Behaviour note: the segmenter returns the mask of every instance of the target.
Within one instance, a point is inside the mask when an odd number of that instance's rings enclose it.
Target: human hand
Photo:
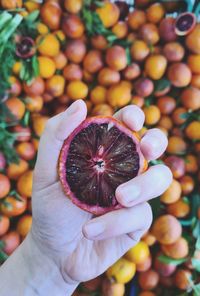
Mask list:
[[[172,175],[169,169],[163,165],[156,165],[150,168],[143,174],[124,184],[119,186],[116,191],[116,199],[125,207],[119,210],[111,212],[99,217],[92,218],[92,215],[76,207],[64,194],[57,173],[57,166],[59,154],[64,141],[75,128],[86,118],[87,112],[85,103],[80,100],[74,103],[64,112],[50,119],[47,123],[46,128],[41,138],[39,147],[38,156],[35,168],[32,200],[33,216],[33,223],[29,238],[34,245],[35,243],[42,253],[47,255],[58,267],[66,283],[76,286],[79,282],[86,281],[95,277],[102,273],[129,249],[137,243],[150,226],[152,221],[152,214],[151,209],[147,201],[162,194],[170,184],[172,180]],[[146,159],[151,160],[158,158],[164,151],[167,145],[167,140],[164,134],[158,129],[148,130],[141,140],[141,149]],[[114,117],[126,124],[132,130],[137,131],[142,128],[144,121],[144,114],[137,106],[127,106],[116,113]]]

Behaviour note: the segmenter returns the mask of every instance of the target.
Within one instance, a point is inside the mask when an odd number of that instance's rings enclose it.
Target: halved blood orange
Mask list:
[[[64,142],[63,146],[60,153],[58,168],[60,180],[65,193],[72,201],[75,204],[82,209],[97,215],[100,215],[110,211],[118,209],[122,207],[117,201],[115,195],[116,188],[121,184],[126,182],[135,177],[146,169],[147,163],[142,154],[140,148],[140,141],[138,135],[134,132],[130,130],[123,124],[111,117],[104,117],[98,116],[89,118],[82,122]]]

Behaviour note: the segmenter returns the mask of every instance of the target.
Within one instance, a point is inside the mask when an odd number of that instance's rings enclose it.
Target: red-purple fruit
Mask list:
[[[62,186],[65,193],[72,201],[75,204],[84,210],[92,213],[98,215],[121,208],[121,206],[117,201],[115,195],[115,190],[119,185],[128,181],[144,171],[146,167],[146,162],[140,150],[139,140],[137,134],[131,131],[121,123],[111,117],[103,117],[99,116],[86,119],[64,142],[59,159],[58,170]]]
[[[16,46],[16,55],[21,58],[24,59],[30,58],[31,57],[35,54],[36,50],[34,40],[32,38],[28,37],[24,37],[20,36],[17,41]]]
[[[185,12],[186,13],[182,13],[176,20],[175,25],[175,33],[180,36],[183,36],[188,34],[192,31],[195,26],[196,22],[196,17],[193,13]]]
[[[157,272],[162,276],[168,277],[169,276],[173,273],[174,273],[176,269],[176,265],[172,264],[168,264],[161,261],[160,262],[159,255],[160,257],[162,253],[159,252],[156,257],[154,263],[154,267]]]

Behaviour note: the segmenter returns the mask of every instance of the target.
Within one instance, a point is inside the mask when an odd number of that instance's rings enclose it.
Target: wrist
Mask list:
[[[58,265],[44,252],[42,252],[34,240],[30,231],[26,238],[20,246],[8,260],[4,264],[0,269],[0,276],[2,280],[0,286],[2,292],[3,290],[2,296],[9,295],[10,290],[15,291],[12,295],[14,296],[23,295],[27,295],[32,296],[39,295],[43,296],[44,295],[57,295],[62,296],[71,295],[76,288],[79,283],[67,283],[64,279],[61,271]]]
[[[23,249],[23,255],[25,259],[27,268],[28,268],[30,274],[33,279],[34,287],[36,284],[38,295],[51,295],[50,292],[54,295],[71,295],[78,285],[78,283],[70,283],[66,282],[62,275],[62,271],[58,264],[49,256],[48,251],[45,251],[41,248],[37,244],[33,237],[32,232],[30,232],[24,242]]]

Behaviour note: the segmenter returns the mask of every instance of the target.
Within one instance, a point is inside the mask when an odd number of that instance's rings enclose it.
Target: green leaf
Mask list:
[[[125,50],[126,52],[127,64],[130,65],[132,61],[130,50],[130,49],[128,46]]]
[[[200,259],[194,258],[192,258],[191,261],[192,261],[192,265],[196,271],[200,272]]]
[[[25,21],[30,24],[31,23],[33,23],[38,19],[40,12],[39,10],[36,10],[31,13],[26,17],[25,16]]]
[[[154,92],[161,91],[170,86],[171,84],[169,80],[165,78],[163,78],[154,82]]]
[[[179,259],[174,259],[169,257],[165,255],[160,255],[158,258],[160,262],[162,262],[168,264],[172,264],[177,266],[180,265],[188,260],[187,258]]]
[[[161,160],[159,159],[157,160],[151,160],[149,163],[150,167],[151,166],[159,164],[163,164],[165,163]]]
[[[32,58],[32,65],[33,73],[34,77],[38,77],[40,73],[39,72],[39,64],[38,59],[36,55],[35,54]]]
[[[183,202],[187,204],[190,204],[190,201],[188,197],[184,196],[182,199]]]
[[[29,124],[30,115],[30,111],[26,110],[28,111],[26,111],[21,123],[22,123],[23,126],[28,126]]]
[[[199,235],[196,242],[195,246],[197,250],[200,250],[200,233],[199,231]]]
[[[197,220],[192,232],[193,236],[197,238],[199,237],[200,229],[200,221],[198,220]]]

